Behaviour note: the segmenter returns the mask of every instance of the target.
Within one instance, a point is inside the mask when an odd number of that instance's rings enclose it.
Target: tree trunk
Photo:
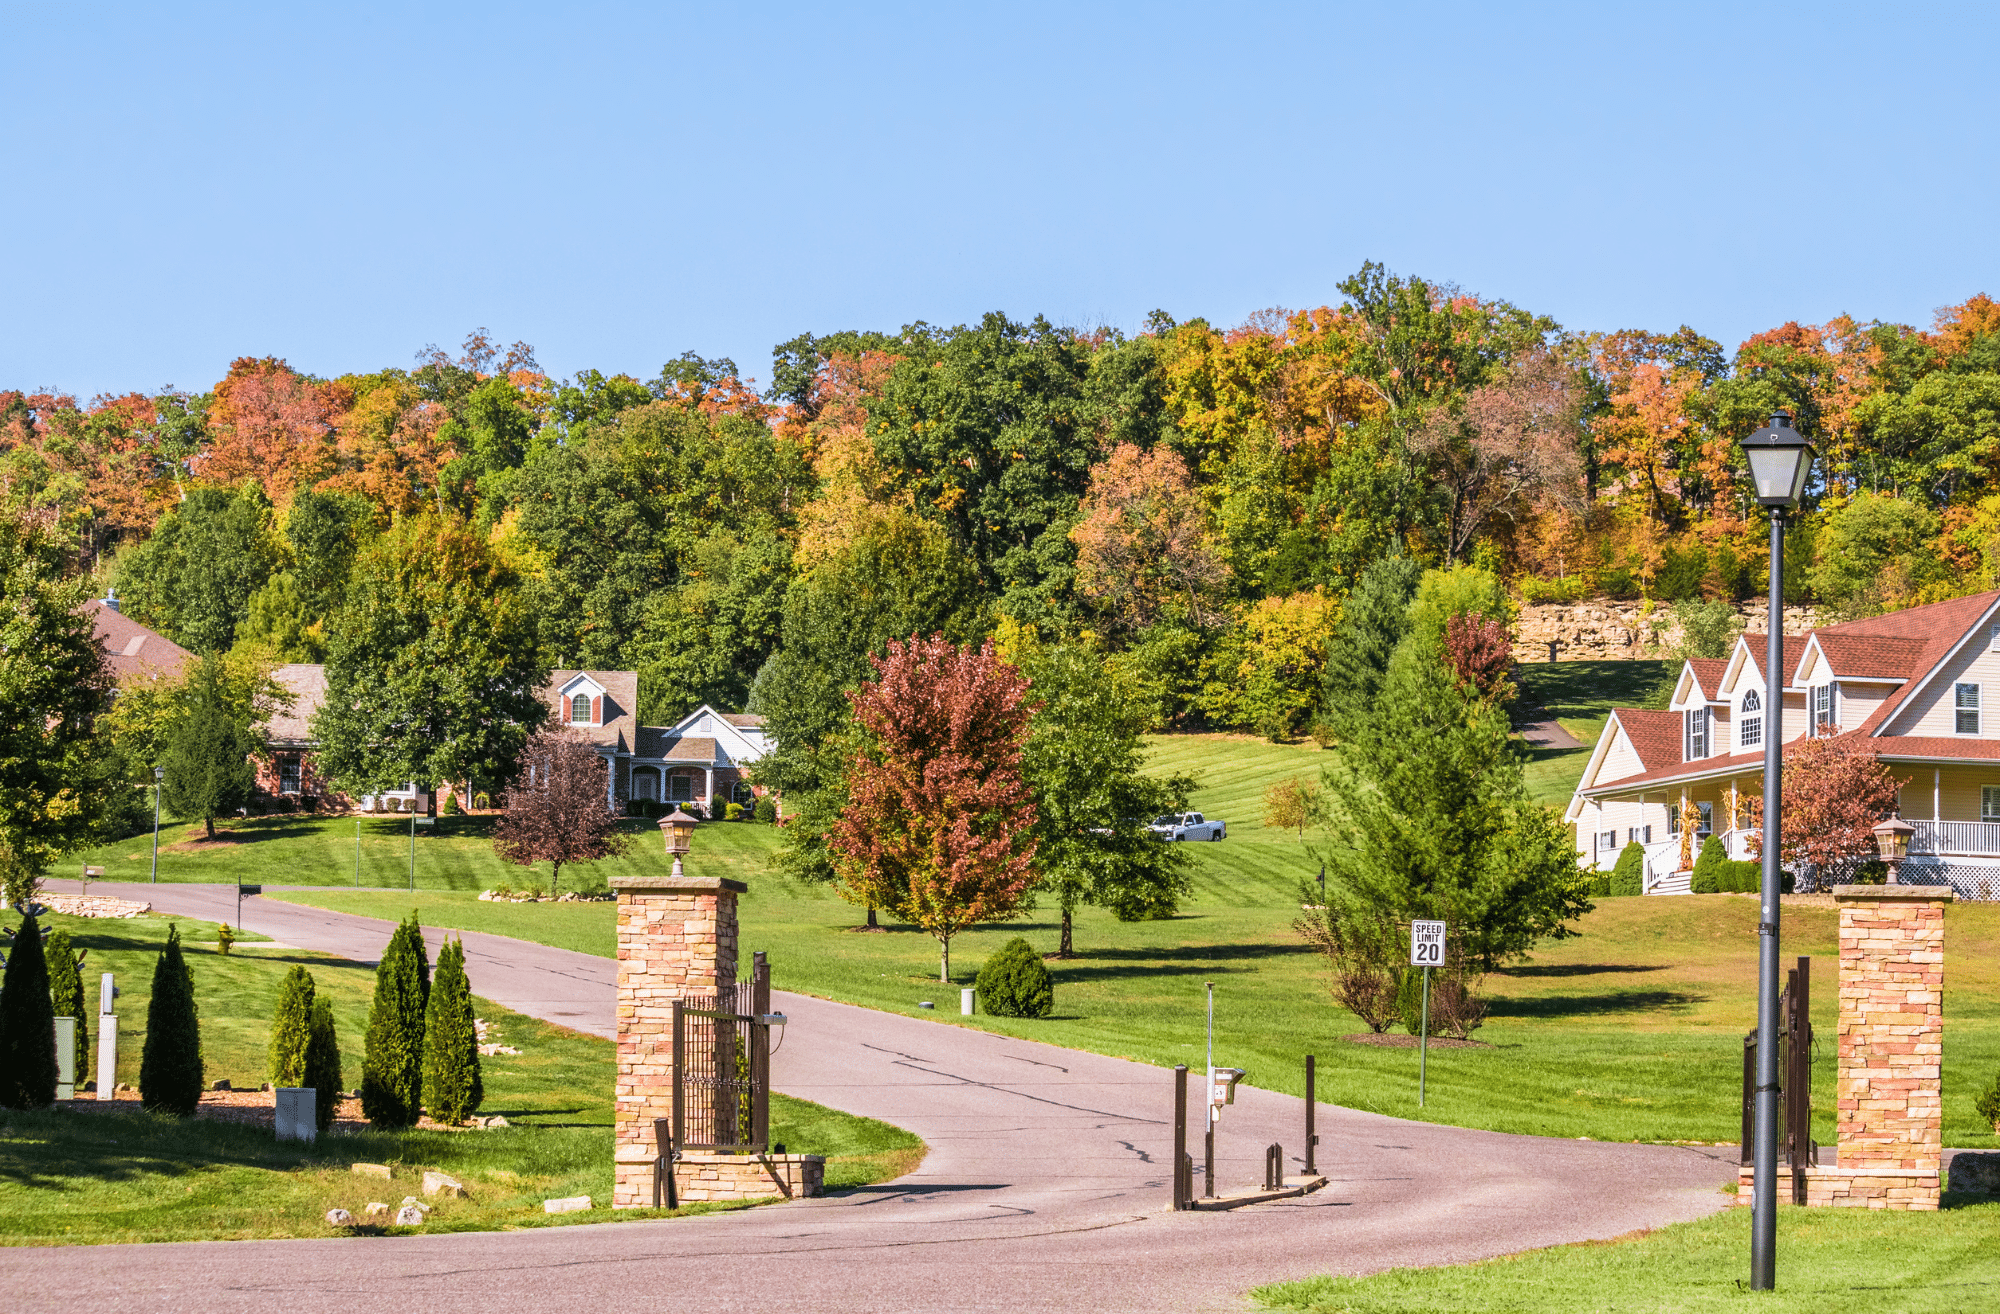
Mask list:
[[[204,818],[206,830],[206,838],[212,841],[215,837],[215,830],[212,816],[208,816]]]
[[[1073,957],[1072,923],[1072,910],[1065,906],[1062,910],[1058,957],[1065,959]]]
[[[880,929],[877,918],[877,910],[872,905],[867,908],[866,924],[867,929]]]
[[[557,892],[557,887],[559,883],[560,870],[561,862],[554,862],[552,865],[552,876],[550,890],[550,895],[552,899]]]
[[[941,983],[949,983],[950,979],[949,970],[949,937],[943,937],[941,941],[941,966],[939,979]]]

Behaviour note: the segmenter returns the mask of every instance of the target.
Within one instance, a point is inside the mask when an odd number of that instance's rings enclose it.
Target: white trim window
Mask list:
[[[570,715],[569,719],[572,724],[588,724],[592,723],[591,706],[592,700],[589,694],[580,692],[570,698]]]
[[[1632,827],[1627,829],[1627,843],[1636,842],[1643,845],[1651,843],[1651,825]]]
[[[1684,760],[1691,761],[1706,758],[1709,754],[1710,709],[1704,706],[1684,710]]]
[[[2000,822],[2000,786],[1981,786],[1981,821],[1987,823]]]
[[[1811,687],[1812,711],[1812,725],[1816,733],[1837,729],[1836,698],[1836,685],[1830,682]]]
[[[1744,694],[1741,705],[1741,716],[1739,722],[1740,746],[1745,749],[1759,747],[1762,743],[1761,699],[1757,691],[1753,688]]]
[[[1955,733],[1963,735],[1977,735],[1981,733],[1981,706],[1980,685],[1976,683],[1958,683],[1955,687]]]
[[[2000,651],[2000,622],[1990,626],[1989,649],[1993,651]]]
[[[1600,856],[1618,849],[1617,838],[1617,832],[1613,830],[1599,833],[1597,839],[1596,854]]]

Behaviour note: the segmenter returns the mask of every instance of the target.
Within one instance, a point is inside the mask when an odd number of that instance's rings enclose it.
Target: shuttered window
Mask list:
[[[1955,692],[1955,733],[1976,735],[1980,733],[1980,685],[1976,683],[1958,683]]]

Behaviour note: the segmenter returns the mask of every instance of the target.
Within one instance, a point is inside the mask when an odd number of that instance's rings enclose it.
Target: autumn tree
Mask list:
[[[887,657],[870,657],[876,677],[848,696],[863,743],[846,767],[849,804],[831,828],[830,842],[842,895],[852,902],[895,910],[933,935],[941,945],[940,980],[948,982],[950,939],[971,925],[1012,916],[1034,881],[1036,807],[1020,766],[1030,717],[1027,679],[999,659],[990,640],[981,649],[960,649],[940,635],[890,642]]]
[[[1083,518],[1068,534],[1077,551],[1078,590],[1103,606],[1120,629],[1140,630],[1168,611],[1197,624],[1214,625],[1220,618],[1218,589],[1229,573],[1209,535],[1206,509],[1183,460],[1170,450],[1143,451],[1130,443],[1120,445],[1090,471],[1090,488],[1083,501]]]
[[[1900,783],[1858,735],[1809,735],[1785,751],[1780,846],[1782,861],[1823,871],[1842,859],[1874,853],[1873,827],[1895,808]],[[1762,798],[1749,799],[1752,855],[1762,854]]]
[[[628,839],[619,829],[607,785],[608,762],[584,737],[565,729],[542,730],[527,742],[516,765],[514,782],[507,790],[505,811],[493,834],[494,850],[506,862],[530,867],[539,862],[551,863],[551,893],[556,892],[562,865],[593,861],[625,852]]]
[[[1294,829],[1302,840],[1306,826],[1319,819],[1321,804],[1321,789],[1318,781],[1296,776],[1274,783],[1266,790],[1263,797],[1263,824],[1276,829]]]

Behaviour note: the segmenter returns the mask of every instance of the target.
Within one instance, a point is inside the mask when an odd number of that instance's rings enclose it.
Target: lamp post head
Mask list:
[[[1891,817],[1873,827],[1872,831],[1880,858],[1891,867],[1890,882],[1895,882],[1899,865],[1907,857],[1910,841],[1915,832],[1915,827],[1902,820],[1899,815],[1892,813]]]
[[[690,852],[692,834],[697,823],[695,818],[676,807],[675,811],[660,821],[659,826],[663,834],[666,852],[677,858]]]
[[[163,767],[156,766],[152,770],[153,779],[157,782],[163,782],[165,773]]]
[[[1803,493],[1811,472],[1812,450],[1807,440],[1793,425],[1793,416],[1780,409],[1772,414],[1770,423],[1743,439],[1741,444],[1750,468],[1757,500],[1763,506],[1786,509],[1796,507]]]

